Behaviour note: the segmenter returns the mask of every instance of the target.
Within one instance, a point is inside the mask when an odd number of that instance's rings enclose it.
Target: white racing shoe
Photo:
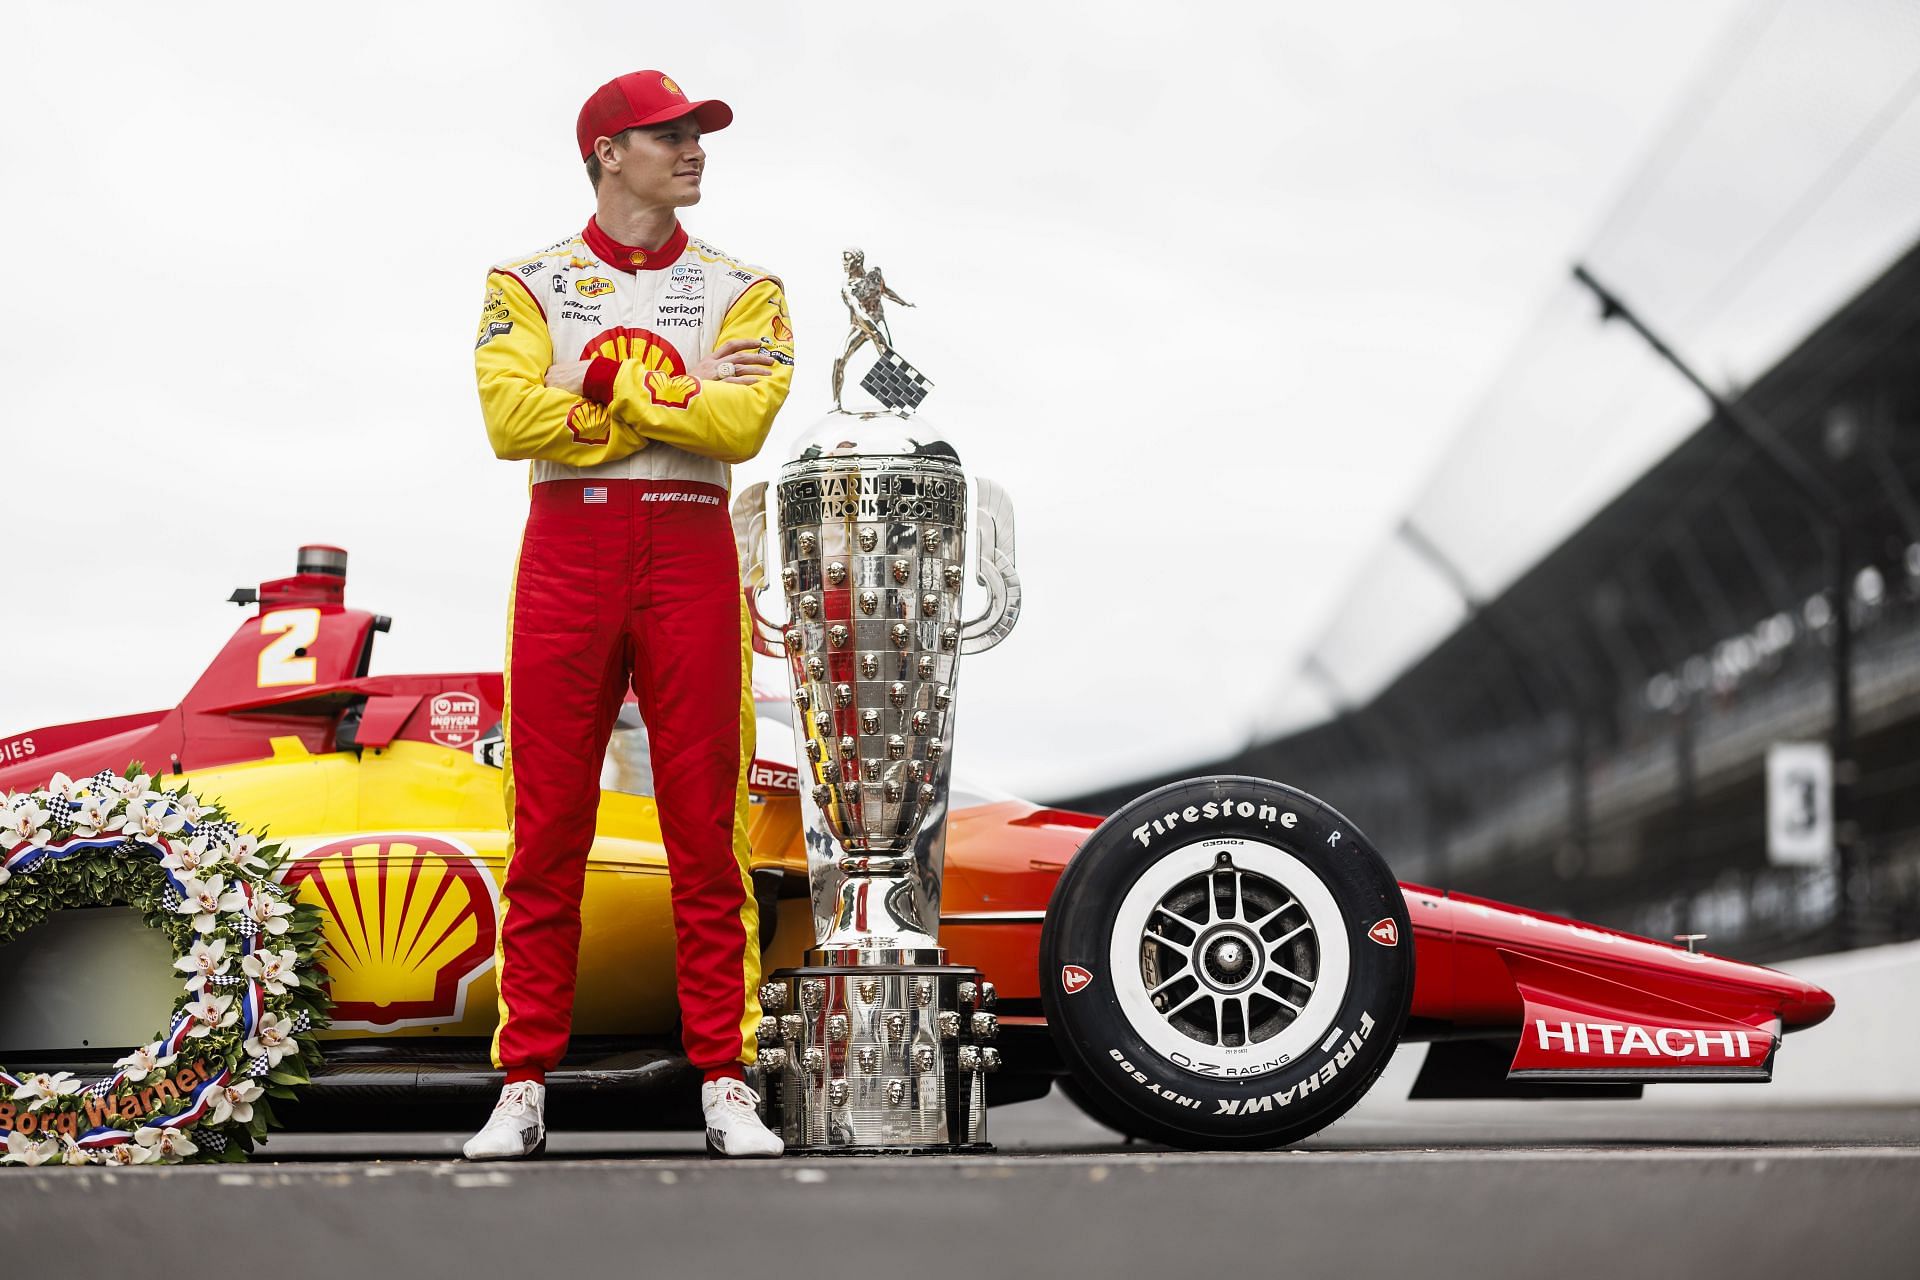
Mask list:
[[[728,1076],[703,1083],[701,1097],[705,1119],[707,1147],[710,1155],[733,1158],[763,1158],[780,1156],[784,1150],[783,1140],[767,1128],[757,1112],[758,1095],[742,1081]]]
[[[546,1144],[546,1128],[544,1118],[545,1084],[533,1081],[521,1081],[505,1086],[487,1123],[463,1148],[464,1157],[470,1161],[517,1159],[542,1154]]]

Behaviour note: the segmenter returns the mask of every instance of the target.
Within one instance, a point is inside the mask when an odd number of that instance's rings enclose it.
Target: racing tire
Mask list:
[[[1137,1138],[1192,1149],[1263,1149],[1298,1141],[1330,1123],[1358,1102],[1390,1059],[1405,1023],[1413,992],[1414,946],[1403,894],[1384,861],[1357,828],[1334,808],[1295,788],[1253,777],[1217,776],[1178,782],[1144,795],[1107,818],[1072,858],[1053,892],[1042,932],[1040,985],[1048,1026],[1076,1087],[1070,1092],[1092,1118]]]

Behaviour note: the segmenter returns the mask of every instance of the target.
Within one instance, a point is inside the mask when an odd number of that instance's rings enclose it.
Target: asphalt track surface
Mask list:
[[[1274,1153],[1218,1155],[1127,1145],[1056,1096],[990,1113],[999,1152],[991,1156],[708,1161],[695,1134],[555,1134],[544,1161],[474,1166],[452,1159],[465,1134],[279,1135],[252,1165],[147,1169],[0,1169],[1,1276],[258,1275],[348,1277],[793,1276],[917,1280],[938,1276],[1444,1276],[1920,1276],[1920,1107],[1690,1109],[1649,1103],[1368,1103],[1304,1144]]]

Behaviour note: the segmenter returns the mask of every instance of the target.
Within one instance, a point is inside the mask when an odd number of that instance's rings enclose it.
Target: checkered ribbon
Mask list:
[[[243,938],[248,938],[258,936],[262,929],[261,925],[249,915],[240,915],[233,919],[232,927],[235,933]]]
[[[230,841],[239,834],[240,828],[236,823],[229,821],[219,821],[200,824],[192,829],[195,836],[204,836],[216,843]]]
[[[86,1095],[98,1100],[107,1098],[111,1093],[115,1083],[119,1078],[117,1073],[115,1076],[105,1077],[96,1080],[88,1084],[82,1092]]]
[[[59,796],[51,796],[47,803],[47,809],[55,826],[63,826],[71,823],[73,816],[78,810],[78,805],[74,802]]]
[[[103,769],[90,778],[95,794],[106,795],[114,795],[119,793],[122,779],[111,771]]]
[[[195,1143],[200,1148],[217,1154],[225,1151],[229,1144],[226,1136],[218,1131],[203,1129],[196,1130],[193,1136]]]
[[[186,901],[184,894],[175,885],[170,876],[161,889],[161,905],[168,912],[176,911],[180,905]]]
[[[312,1019],[308,1011],[302,1010],[295,1017],[292,1024],[292,1029],[295,1034],[303,1033],[311,1029]]]
[[[249,980],[246,976],[235,975],[212,975],[207,980],[210,984],[223,987],[245,986]]]
[[[271,1062],[267,1055],[262,1054],[257,1056],[249,1062],[244,1070],[244,1074],[251,1077],[264,1077],[271,1071]]]

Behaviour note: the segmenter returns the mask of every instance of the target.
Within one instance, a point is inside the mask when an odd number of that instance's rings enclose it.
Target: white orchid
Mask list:
[[[244,956],[241,961],[242,970],[247,976],[259,981],[268,992],[275,995],[284,995],[287,988],[301,986],[301,981],[295,970],[298,958],[296,950],[289,948],[278,951],[260,950]]]
[[[89,838],[105,833],[121,831],[127,821],[125,815],[115,813],[116,803],[112,797],[88,796],[76,802],[76,807],[72,817],[77,835]]]
[[[121,795],[129,805],[144,801],[153,791],[153,779],[151,775],[139,774],[132,778],[118,780],[115,784]]]
[[[232,998],[203,994],[202,1000],[185,1006],[184,1012],[194,1021],[187,1034],[191,1038],[204,1038],[214,1029],[229,1026],[239,1018],[238,1011],[231,1007],[233,1003]]]
[[[27,797],[24,803],[15,805],[6,816],[4,825],[0,827],[0,847],[10,852],[25,844],[44,846],[51,837],[50,823],[52,814],[38,806],[32,797]]]
[[[248,915],[259,924],[264,933],[270,936],[276,936],[286,933],[290,925],[288,918],[293,910],[292,905],[263,888],[256,892],[247,907]]]
[[[134,1140],[120,1143],[103,1149],[100,1154],[102,1163],[112,1166],[131,1166],[159,1162],[161,1153],[153,1146],[142,1142],[137,1136]]]
[[[61,1140],[63,1147],[61,1158],[64,1163],[71,1165],[80,1165],[100,1163],[101,1159],[97,1153],[80,1147],[74,1138],[62,1135]]]
[[[197,836],[183,842],[169,842],[169,850],[161,859],[161,865],[181,877],[199,876],[222,862],[224,855],[221,849],[215,846],[204,836]]]
[[[136,1131],[134,1143],[151,1153],[148,1158],[165,1163],[175,1163],[196,1153],[198,1149],[184,1130],[143,1126]]]
[[[259,855],[259,840],[250,833],[241,833],[230,841],[226,847],[227,854],[237,866],[250,870],[263,870],[266,866],[265,859]]]
[[[204,805],[197,796],[184,790],[159,793],[169,801],[186,822],[198,825],[205,813]]]
[[[162,1053],[167,1047],[164,1041],[138,1048],[115,1062],[115,1066],[121,1070],[129,1081],[138,1082],[143,1080],[150,1074],[161,1072],[177,1059],[177,1053],[170,1052]]]
[[[263,1093],[262,1087],[250,1080],[211,1091],[208,1123],[219,1124],[231,1121],[243,1124],[250,1123],[253,1117],[253,1104]]]
[[[195,941],[187,954],[176,960],[175,969],[190,975],[186,983],[186,990],[197,992],[205,991],[209,979],[227,974],[231,966],[231,959],[225,956],[226,940],[221,938],[210,940],[203,937]]]
[[[292,1021],[273,1013],[262,1014],[254,1035],[243,1041],[243,1049],[250,1058],[265,1055],[271,1068],[277,1066],[281,1059],[288,1054],[296,1051]]]
[[[50,1137],[39,1141],[29,1138],[17,1131],[11,1131],[8,1136],[4,1155],[0,1155],[0,1163],[22,1164],[29,1167],[38,1166],[60,1155],[60,1144],[57,1138]]]
[[[72,1072],[58,1072],[53,1074],[39,1073],[26,1076],[13,1093],[14,1101],[27,1104],[28,1111],[38,1111],[52,1103],[60,1097],[72,1095],[81,1089],[82,1083]]]
[[[127,808],[125,830],[129,836],[151,843],[180,832],[188,819],[165,797],[157,796],[147,801],[130,803]]]
[[[84,789],[84,780],[77,782],[61,772],[55,772],[43,794],[50,799],[58,799],[71,802],[77,799]]]
[[[217,913],[244,910],[246,905],[245,895],[237,889],[229,889],[218,874],[202,879],[187,878],[182,884],[184,899],[176,908],[177,913],[193,915],[195,928],[201,934],[211,933],[215,927]]]

